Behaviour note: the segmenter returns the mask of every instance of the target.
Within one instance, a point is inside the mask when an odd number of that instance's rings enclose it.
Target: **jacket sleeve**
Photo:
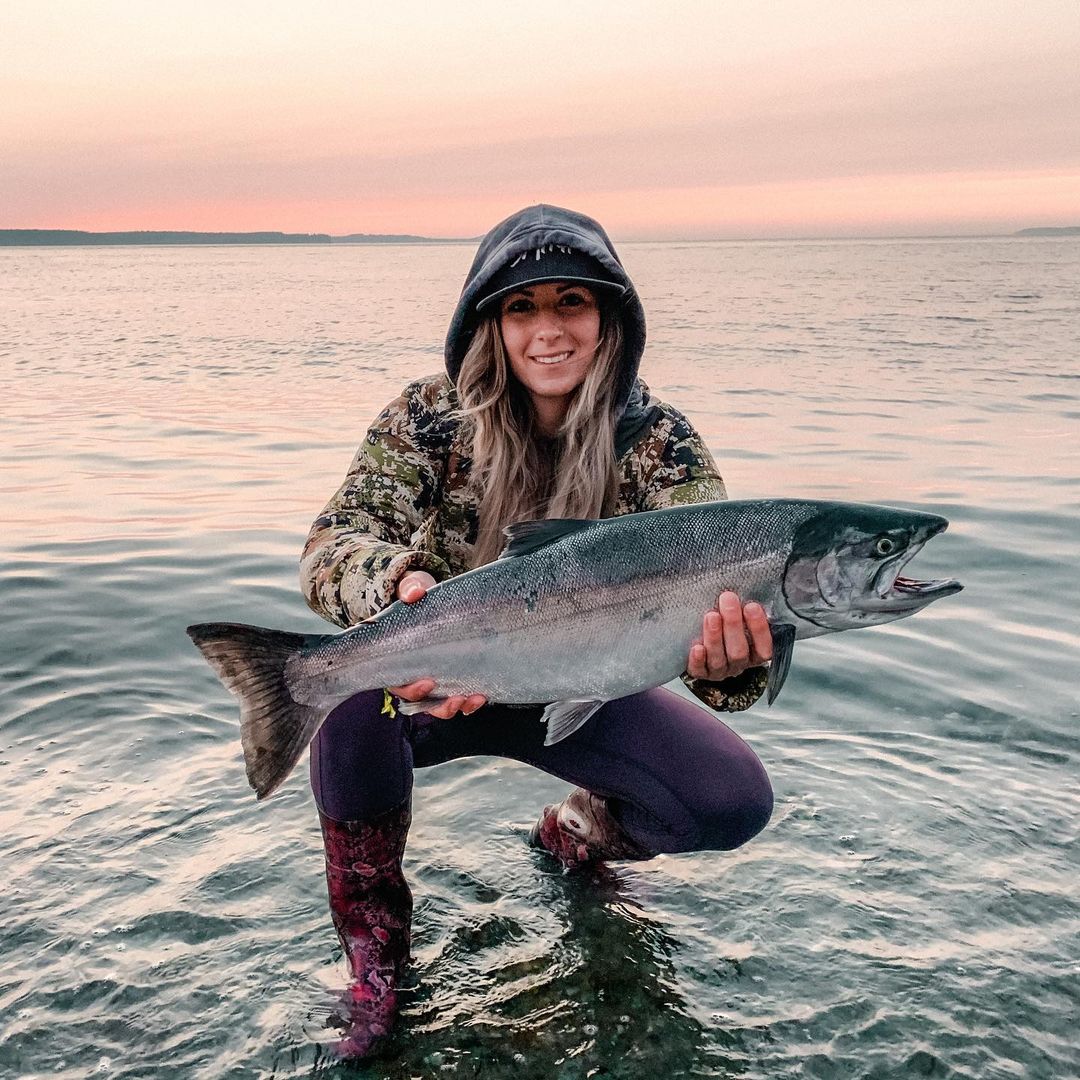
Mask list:
[[[433,516],[444,465],[432,429],[439,419],[424,398],[423,383],[414,383],[382,412],[369,430],[352,463],[344,482],[312,525],[301,557],[300,580],[307,603],[317,614],[345,628],[375,614],[393,601],[398,581],[410,570],[425,570],[439,580],[451,574],[445,561],[421,546]]]
[[[725,486],[712,456],[699,435],[687,419],[669,406],[667,438],[657,439],[646,451],[647,464],[643,476],[644,486],[639,501],[641,510],[661,509],[677,505],[717,501],[727,498]],[[723,681],[710,681],[693,677],[684,672],[681,679],[694,695],[716,711],[732,712],[745,710],[755,703],[767,687],[768,667],[758,666]]]
[[[700,436],[686,418],[670,407],[665,407],[667,414],[645,443],[643,448],[642,488],[638,496],[638,507],[642,511],[662,509],[677,505],[717,501],[727,498],[725,487],[715,462]]]

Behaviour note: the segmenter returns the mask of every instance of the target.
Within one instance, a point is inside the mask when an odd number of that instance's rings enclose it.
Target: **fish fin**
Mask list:
[[[285,676],[285,663],[301,649],[320,639],[316,636],[296,634],[237,624],[209,623],[187,627],[187,633],[227,688],[240,699],[240,727],[247,777],[259,800],[265,799],[275,791],[287,777],[330,711],[299,703],[293,698]]]
[[[771,626],[773,649],[773,655],[768,674],[767,689],[767,702],[770,706],[779,694],[789,673],[796,635],[796,627],[789,623],[776,623]]]
[[[570,700],[554,702],[546,707],[541,719],[547,726],[544,746],[550,746],[559,742],[575,732],[602,706],[607,702],[603,699],[590,699],[588,700]]]
[[[396,706],[397,712],[408,716],[414,715],[423,712],[427,712],[445,703],[446,697],[441,698],[429,697],[415,701],[398,700]]]
[[[519,557],[547,546],[567,536],[596,524],[594,519],[543,519],[517,522],[505,528],[504,533],[507,538],[507,544],[499,555],[500,559]]]

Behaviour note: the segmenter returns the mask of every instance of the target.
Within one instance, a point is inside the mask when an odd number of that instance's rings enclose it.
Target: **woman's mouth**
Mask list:
[[[572,351],[564,351],[558,353],[546,355],[531,355],[530,359],[540,364],[549,365],[553,365],[561,363],[569,359],[572,355]]]

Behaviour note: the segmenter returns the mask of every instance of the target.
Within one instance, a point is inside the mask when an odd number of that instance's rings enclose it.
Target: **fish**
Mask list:
[[[186,631],[226,687],[240,699],[240,725],[247,777],[259,800],[268,797],[283,783],[331,710],[360,691],[434,678],[440,697],[400,705],[405,713],[424,711],[447,696],[481,694],[495,704],[543,704],[547,746],[575,732],[607,701],[661,685],[682,674],[703,617],[726,589],[764,606],[774,643],[765,696],[771,705],[786,682],[795,640],[880,624],[908,616],[963,587],[955,579],[917,580],[900,573],[926,542],[949,526],[945,517],[915,510],[858,503],[776,498],[692,504],[598,520],[552,519],[516,523],[506,530],[507,543],[498,560],[435,584],[417,603],[394,602],[374,616],[336,635],[302,634],[232,623],[201,623]]]

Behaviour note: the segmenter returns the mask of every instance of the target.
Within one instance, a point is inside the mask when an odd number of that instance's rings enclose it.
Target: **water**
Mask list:
[[[770,827],[743,850],[620,866],[599,882],[564,877],[524,845],[525,828],[565,787],[524,766],[484,758],[419,773],[407,867],[417,898],[414,971],[393,1056],[366,1069],[370,1076],[594,1077],[1074,1077],[1080,1070],[1080,896],[1078,880],[1080,421],[1080,240],[983,240],[624,245],[651,320],[644,374],[656,392],[686,409],[705,435],[735,496],[802,495],[903,503],[946,513],[953,527],[918,558],[923,576],[961,576],[967,590],[896,626],[800,644],[784,696],[734,719],[769,767],[778,801]],[[370,418],[411,377],[440,367],[442,331],[472,252],[465,247],[0,249],[0,377],[4,559],[0,574],[0,849],[3,877],[0,966],[0,1075],[33,1077],[287,1077],[337,1074],[323,1049],[344,965],[327,917],[317,819],[302,774],[268,805],[256,805],[244,783],[233,703],[182,633],[186,623],[220,618],[319,630],[296,589],[296,559],[310,520],[336,487]]]

